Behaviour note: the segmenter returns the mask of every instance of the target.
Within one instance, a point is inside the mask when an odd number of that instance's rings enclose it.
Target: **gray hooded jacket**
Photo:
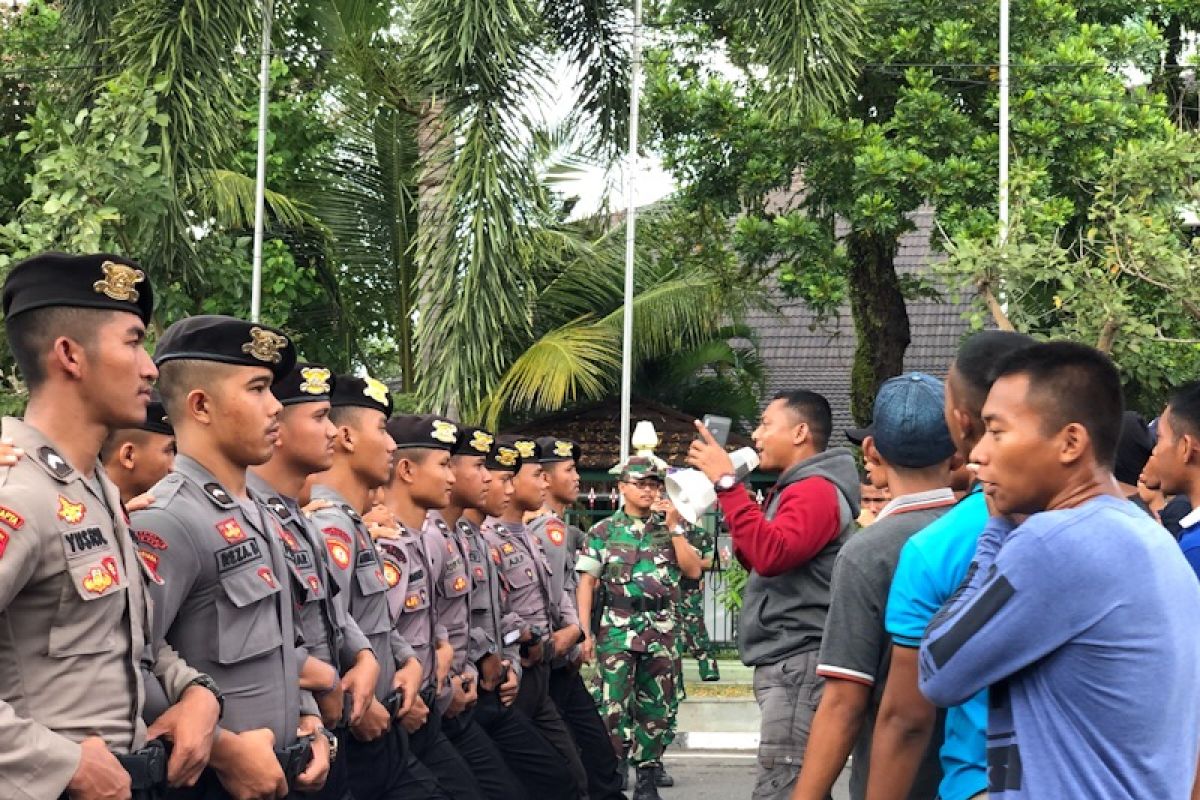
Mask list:
[[[767,577],[752,571],[744,590],[738,637],[739,652],[744,663],[755,666],[773,664],[798,653],[816,649],[820,646],[830,601],[830,581],[837,553],[856,528],[855,520],[859,512],[860,484],[856,463],[849,449],[838,447],[819,453],[784,472],[773,488],[764,513],[768,520],[775,518],[785,487],[807,478],[822,477],[834,484],[838,495],[840,528],[838,534],[811,560],[783,574]]]

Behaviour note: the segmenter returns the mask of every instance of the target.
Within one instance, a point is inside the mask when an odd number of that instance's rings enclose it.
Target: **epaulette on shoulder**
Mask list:
[[[185,483],[184,477],[176,473],[170,473],[150,490],[153,500],[146,508],[150,509],[165,508],[179,492]]]

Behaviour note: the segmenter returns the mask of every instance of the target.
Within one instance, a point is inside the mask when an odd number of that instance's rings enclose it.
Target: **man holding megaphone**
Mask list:
[[[853,532],[859,509],[859,480],[855,460],[847,448],[826,449],[833,425],[828,400],[812,391],[800,390],[779,395],[767,406],[752,436],[762,469],[781,473],[762,509],[739,484],[738,465],[702,424],[696,423],[700,439],[692,444],[687,461],[707,477],[729,528],[736,556],[751,573],[745,588],[738,634],[739,652],[744,663],[755,667],[754,690],[762,715],[755,800],[788,798],[798,776],[814,712],[819,702],[823,683],[815,672],[830,599],[830,581],[837,552]]]

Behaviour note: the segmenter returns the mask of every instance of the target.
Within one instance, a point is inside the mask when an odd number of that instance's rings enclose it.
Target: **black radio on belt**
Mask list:
[[[163,739],[153,739],[148,741],[144,747],[132,753],[115,755],[117,760],[130,776],[132,789],[142,791],[167,788],[167,766],[170,754],[170,743]]]
[[[526,641],[519,643],[519,653],[522,658],[528,658],[532,648],[540,644],[545,636],[545,632],[538,626],[532,626],[529,628],[530,638]]]
[[[300,737],[295,743],[287,747],[275,751],[278,762],[286,778],[289,788],[294,787],[297,779],[311,763],[313,756],[312,747],[313,735],[306,735]]]

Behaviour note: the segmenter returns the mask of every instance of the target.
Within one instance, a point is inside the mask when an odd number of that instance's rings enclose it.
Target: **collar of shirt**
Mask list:
[[[890,515],[922,510],[955,504],[955,497],[952,490],[946,487],[936,489],[904,495],[894,498],[886,504],[876,517],[876,522]]]
[[[1181,518],[1179,522],[1181,529],[1188,529],[1200,523],[1200,507],[1195,508],[1182,518]]]

